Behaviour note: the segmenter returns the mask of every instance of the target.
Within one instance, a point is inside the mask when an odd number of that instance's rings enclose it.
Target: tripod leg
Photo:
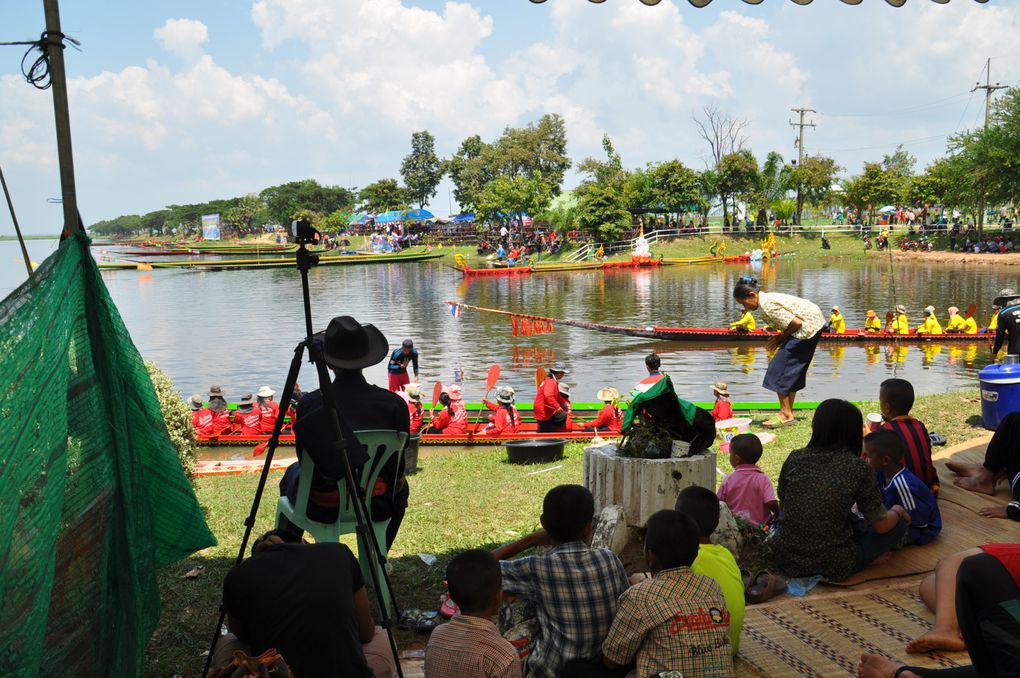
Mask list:
[[[235,560],[235,565],[242,561],[258,515],[258,510],[284,423],[284,416],[282,411],[277,419],[266,450],[266,457],[253,500],[250,511],[244,522],[245,530],[237,556]],[[297,345],[281,396],[280,403],[290,403],[300,370],[304,350],[306,346],[306,342],[302,342]],[[209,651],[202,674],[202,678],[206,678],[210,669],[214,650],[226,617],[226,609],[224,604],[221,600],[220,609],[220,615],[213,633]]]

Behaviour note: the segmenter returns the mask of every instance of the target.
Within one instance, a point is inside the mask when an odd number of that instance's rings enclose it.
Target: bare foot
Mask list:
[[[924,653],[935,650],[961,651],[967,649],[958,630],[933,628],[931,631],[909,642],[906,646],[906,652],[913,654]]]
[[[987,477],[983,474],[973,475],[974,476],[958,477],[953,481],[955,485],[963,489],[975,492],[991,495],[995,495],[995,481],[994,477]]]
[[[978,514],[987,518],[1001,518],[1003,519],[1008,518],[1007,507],[995,506],[997,507],[986,507],[979,509]]]
[[[978,464],[962,462],[947,461],[947,468],[955,474],[962,477],[968,477],[977,474],[983,467],[982,465]]]
[[[891,678],[897,669],[903,665],[880,655],[872,654],[862,654],[858,668],[858,675],[862,678]],[[916,674],[909,671],[905,671],[899,674],[902,678],[917,678]]]

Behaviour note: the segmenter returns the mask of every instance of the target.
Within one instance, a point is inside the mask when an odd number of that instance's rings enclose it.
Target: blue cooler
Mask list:
[[[1002,419],[1010,413],[1020,411],[1020,364],[1006,362],[989,365],[979,372],[983,426],[987,429],[996,430]]]

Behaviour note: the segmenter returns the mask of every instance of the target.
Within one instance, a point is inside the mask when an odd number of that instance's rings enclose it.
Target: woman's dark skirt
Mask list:
[[[763,383],[763,387],[776,393],[785,395],[803,390],[806,384],[806,375],[822,333],[818,332],[812,338],[805,340],[790,338],[780,347],[770,362]]]

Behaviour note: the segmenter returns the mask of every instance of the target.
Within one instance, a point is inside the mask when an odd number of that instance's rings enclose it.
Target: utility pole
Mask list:
[[[68,94],[63,54],[65,40],[61,30],[58,0],[43,0],[46,27],[45,40],[45,49],[48,57],[53,95],[62,201],[64,220],[63,236],[67,237],[79,229],[79,219],[77,206],[68,103]]]
[[[815,128],[817,126],[812,122],[805,123],[804,118],[807,113],[818,113],[813,109],[801,107],[791,109],[791,111],[799,114],[799,122],[788,121],[791,127],[799,127],[798,139],[796,141],[796,145],[798,149],[798,166],[802,165],[804,157],[804,131],[805,127]],[[796,221],[797,225],[801,225],[802,217],[803,199],[799,183],[797,187],[796,204]]]
[[[993,93],[997,90],[1006,88],[1006,86],[1001,85],[997,82],[993,86],[990,82],[990,57],[986,61],[986,82],[983,86],[979,81],[971,91],[972,92],[981,89],[985,90],[985,104],[984,127],[987,130],[989,122],[991,98]],[[979,237],[983,237],[983,228],[985,212],[985,195],[984,186],[982,185],[979,197],[978,212],[978,231]]]

